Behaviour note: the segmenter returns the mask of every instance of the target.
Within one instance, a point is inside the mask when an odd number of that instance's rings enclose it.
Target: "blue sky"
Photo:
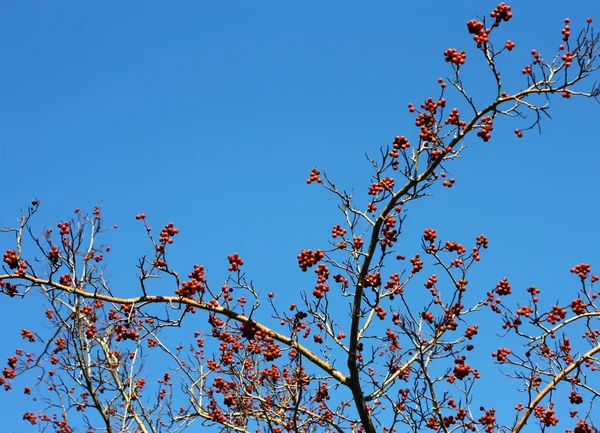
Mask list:
[[[203,263],[217,282],[226,278],[227,254],[238,252],[246,260],[248,274],[264,292],[273,290],[285,300],[311,285],[297,271],[296,256],[300,249],[323,247],[339,217],[334,198],[305,181],[313,165],[325,170],[339,186],[365,193],[371,173],[363,153],[377,154],[379,147],[390,144],[395,135],[415,136],[416,129],[405,106],[438,94],[437,79],[452,74],[441,53],[450,46],[470,52],[464,78],[475,97],[484,101],[489,87],[464,22],[490,12],[497,2],[457,0],[450,6],[445,2],[188,2],[5,2],[0,7],[3,66],[0,70],[0,157],[4,181],[0,222],[9,224],[34,196],[40,200],[39,229],[71,216],[74,208],[90,209],[101,201],[106,222],[120,226],[107,236],[114,249],[108,261],[115,285],[123,286],[122,293],[134,294],[136,257],[151,251],[135,214],[144,211],[156,229],[172,220],[181,231],[171,255],[182,270]],[[540,286],[553,299],[577,286],[568,268],[583,261],[599,267],[598,191],[596,132],[599,105],[594,100],[556,100],[552,111],[553,121],[544,120],[542,135],[531,132],[519,141],[511,131],[523,124],[510,120],[499,122],[489,144],[471,137],[464,159],[449,167],[457,185],[411,205],[406,234],[407,255],[419,251],[418,237],[427,226],[437,228],[441,235],[467,243],[483,232],[491,242],[477,277],[484,293],[506,275],[516,287]],[[532,48],[552,54],[559,43],[563,17],[569,16],[578,28],[589,15],[600,21],[600,6],[594,0],[574,0],[540,8],[534,1],[513,3],[515,17],[498,35],[514,41],[518,46],[503,62],[505,82],[518,84]],[[22,327],[34,328],[43,322],[43,307],[32,300],[4,299],[0,303],[5,325],[0,360],[12,354]],[[0,393],[6,431],[22,431],[22,402],[12,394]],[[12,239],[0,237],[0,249],[10,248]]]

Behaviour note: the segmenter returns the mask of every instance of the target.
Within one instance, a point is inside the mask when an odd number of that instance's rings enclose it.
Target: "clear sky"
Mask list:
[[[274,291],[286,301],[311,285],[296,268],[299,249],[325,247],[333,225],[341,222],[334,198],[305,181],[313,165],[325,170],[340,187],[365,194],[371,173],[363,153],[376,154],[397,135],[417,135],[406,106],[438,93],[437,78],[452,74],[441,53],[451,46],[471,53],[465,68],[467,87],[484,102],[489,83],[464,22],[490,12],[497,2],[485,0],[458,0],[453,2],[431,1],[328,2],[230,1],[27,2],[7,1],[0,3],[0,31],[2,63],[0,70],[0,159],[4,186],[0,208],[0,222],[10,224],[33,197],[40,199],[39,230],[71,216],[74,208],[90,209],[101,201],[106,222],[120,227],[106,237],[114,247],[107,259],[114,291],[135,295],[136,258],[151,251],[135,213],[145,212],[156,229],[172,220],[181,231],[170,255],[185,273],[195,262],[205,265],[217,285],[226,278],[227,254],[238,252],[246,260],[248,275],[263,292]],[[552,111],[553,120],[543,119],[542,135],[532,132],[519,141],[511,130],[522,125],[517,121],[499,121],[489,144],[472,137],[464,159],[449,167],[457,185],[411,205],[405,239],[407,254],[418,252],[417,238],[425,227],[434,227],[444,236],[468,243],[482,232],[491,240],[477,277],[483,294],[506,275],[515,287],[539,286],[554,299],[578,286],[568,269],[575,264],[587,261],[600,270],[598,216],[598,102],[557,98]],[[502,65],[506,82],[518,84],[532,48],[554,55],[566,15],[578,29],[590,15],[600,22],[600,4],[595,0],[550,1],[543,3],[520,0],[512,3],[515,18],[498,34],[518,44]],[[19,329],[41,327],[44,309],[38,300],[0,298],[3,326],[0,362],[20,344]],[[0,393],[4,432],[29,429],[20,418],[25,404],[18,392]],[[12,237],[0,237],[1,251],[12,246]]]

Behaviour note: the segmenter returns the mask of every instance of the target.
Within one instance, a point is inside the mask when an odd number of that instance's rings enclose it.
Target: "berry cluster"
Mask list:
[[[72,285],[72,278],[70,274],[63,274],[59,279],[59,283],[62,285],[69,287]]]
[[[425,287],[429,289],[431,289],[434,287],[438,280],[437,281],[437,277],[435,274],[431,274],[428,279],[424,284]]]
[[[411,271],[412,274],[418,273],[419,271],[423,269],[423,262],[420,258],[420,254],[416,254],[415,257],[411,258],[410,261],[413,266],[413,267]]]
[[[555,412],[553,408],[555,403],[551,402],[547,409],[540,405],[535,407],[534,412],[534,416],[539,419],[541,423],[547,427],[554,426],[559,422],[559,417],[555,416]]]
[[[494,431],[494,425],[496,421],[495,412],[495,408],[494,410],[493,408],[486,411],[485,412],[478,420],[481,424],[486,426],[484,430],[487,433],[493,433]],[[483,407],[479,408],[483,411],[485,410]]]
[[[568,41],[571,34],[570,20],[569,18],[565,18],[564,23],[565,21],[565,25],[561,31],[562,36],[563,34],[562,40],[566,42],[567,41]]]
[[[552,309],[548,314],[548,316],[546,320],[553,325],[564,319],[567,313],[567,310],[557,305],[553,305]]]
[[[319,177],[320,173],[320,172],[317,168],[313,168],[311,171],[309,179],[306,180],[306,183],[309,184],[313,182],[322,183],[322,179]]]
[[[479,127],[479,131],[477,132],[477,136],[481,138],[485,142],[490,141],[488,140],[492,137],[491,136],[490,132],[494,129],[493,126],[493,120],[491,116],[486,116],[481,119],[481,123]]]
[[[495,18],[495,22],[492,25],[492,27],[498,27],[501,21],[505,21],[506,22],[510,20],[513,16],[511,10],[511,6],[505,5],[507,4],[503,2],[498,5],[495,8],[490,14],[491,18]]]
[[[571,308],[573,312],[577,315],[581,315],[586,313],[587,312],[585,300],[578,298],[574,300],[573,300],[571,304]]]
[[[511,354],[512,352],[510,349],[506,348],[499,348],[497,351],[492,353],[492,356],[496,358],[498,362],[506,362],[507,360],[507,356]]]
[[[398,151],[400,150],[404,150],[410,147],[410,144],[405,136],[396,136],[392,144],[393,146],[393,150],[388,154],[392,157],[397,158],[399,155]]]
[[[473,336],[477,334],[478,332],[478,325],[474,325],[467,328],[464,335],[467,339],[472,340]]]
[[[344,288],[348,288],[349,286],[349,282],[346,278],[339,274],[335,274],[333,277],[335,282],[341,284],[343,284]]]
[[[332,228],[332,237],[335,238],[339,236],[339,237],[343,237],[347,231],[338,224]]]
[[[206,279],[204,275],[205,271],[204,267],[199,265],[195,264],[194,269],[188,276],[191,280],[182,283],[181,287],[175,291],[175,295],[176,294],[184,298],[191,298],[197,293],[205,293],[206,289]]]
[[[8,249],[4,254],[4,262],[7,263],[10,269],[16,269],[19,265],[19,259],[15,250]]]
[[[329,291],[329,285],[325,284],[329,277],[329,271],[328,267],[324,264],[319,264],[316,270],[314,271],[317,275],[317,283],[314,290],[312,294],[317,298],[320,299],[324,297],[325,293]]]
[[[476,245],[485,248],[483,249],[487,249],[489,244],[488,245],[488,240],[486,236],[482,234],[483,235],[478,235],[476,239]]]
[[[70,234],[71,232],[70,225],[70,221],[69,223],[68,221],[63,223],[61,222],[58,223],[57,226],[60,230],[60,234],[63,235]]]
[[[465,379],[468,375],[472,373],[476,374],[476,370],[473,370],[470,365],[465,363],[466,357],[462,356],[463,357],[456,358],[454,362],[455,362],[455,366],[453,370],[453,374],[457,379],[461,380]]]
[[[381,286],[382,283],[381,278],[381,273],[379,272],[374,272],[376,273],[366,275],[364,279],[364,287],[377,287]]]
[[[503,278],[497,285],[494,292],[501,296],[504,296],[509,295],[512,293],[511,288],[511,286],[508,281],[507,278]]]
[[[445,248],[446,248],[448,252],[452,252],[456,251],[457,254],[463,254],[466,252],[466,248],[461,244],[458,243],[454,241],[446,241]]]
[[[456,180],[454,178],[450,178],[450,179],[445,180],[442,182],[442,186],[450,188],[455,184]]]
[[[59,250],[56,246],[52,246],[49,251],[48,254],[48,258],[52,264],[57,264],[60,256],[59,255]]]
[[[448,124],[460,126],[458,127],[463,128],[466,126],[466,122],[462,121],[460,121],[460,114],[458,109],[454,107],[449,115],[448,119],[446,119],[444,123],[448,125]]]
[[[175,228],[173,222],[169,222],[161,231],[159,241],[162,243],[168,243],[172,245],[173,241],[172,237],[179,233],[179,229]]]
[[[387,313],[384,308],[380,305],[379,305],[374,308],[374,310],[380,320],[384,320]]]
[[[509,50],[507,51],[512,51],[512,49],[514,49],[516,45],[515,43],[509,40],[505,43],[505,49]]]
[[[299,266],[302,270],[304,272],[309,268],[315,265],[322,259],[325,257],[325,254],[319,249],[315,251],[303,249],[297,257]]]
[[[243,260],[239,257],[238,253],[236,253],[232,255],[228,255],[228,260],[230,264],[229,268],[227,269],[230,271],[239,271],[241,266],[244,264]]]
[[[466,56],[466,52],[464,51],[459,52],[454,48],[450,48],[443,52],[446,62],[449,62],[458,66],[459,66],[465,63]]]
[[[377,194],[386,190],[392,190],[394,187],[394,183],[395,185],[394,179],[390,177],[386,178],[381,179],[378,183],[373,183],[370,187],[368,193],[370,195],[377,195]]]
[[[571,66],[571,63],[574,59],[574,55],[569,51],[568,50],[561,58],[561,60],[565,62],[565,68],[567,68]]]
[[[477,47],[481,48],[483,44],[489,42],[489,34],[491,33],[491,29],[484,29],[484,23],[474,20],[470,20],[467,24],[468,30],[470,34],[474,34],[473,40],[477,43]]]
[[[427,241],[433,243],[437,237],[437,231],[431,228],[426,228],[428,229],[425,229],[423,237],[425,241]]]
[[[400,277],[398,273],[391,274],[389,279],[386,283],[385,288],[389,290],[393,294],[397,294],[402,292],[402,288],[400,285]]]
[[[570,272],[578,275],[581,279],[581,280],[585,280],[587,276],[587,274],[591,272],[591,268],[589,264],[579,264],[574,266],[574,267],[570,269]]]
[[[116,324],[114,330],[116,337],[116,341],[127,340],[136,340],[140,335],[136,330],[132,328],[130,324],[123,325],[121,324]]]

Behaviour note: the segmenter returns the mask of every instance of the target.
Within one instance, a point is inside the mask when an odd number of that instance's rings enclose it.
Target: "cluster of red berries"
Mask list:
[[[392,157],[397,158],[399,155],[398,151],[400,150],[404,150],[410,147],[410,144],[408,140],[405,136],[396,136],[392,144],[393,146],[393,150],[388,154]]]
[[[7,263],[10,269],[16,269],[19,265],[19,259],[15,250],[8,249],[4,254],[4,262]]]
[[[479,137],[485,142],[489,141],[491,137],[491,133],[490,132],[494,129],[493,126],[493,120],[491,116],[486,116],[481,119],[481,123],[477,135]]]
[[[446,241],[445,248],[446,248],[448,252],[457,252],[457,254],[463,254],[466,252],[466,248],[461,244],[458,243],[454,241]]]
[[[24,328],[23,328],[21,332],[21,337],[24,339],[28,339],[29,342],[35,342],[35,337],[34,333]]]
[[[381,274],[380,272],[376,272],[372,274],[368,274],[364,277],[364,281],[363,283],[364,287],[373,287],[375,288],[381,286],[382,283],[381,278]]]
[[[507,278],[503,278],[497,285],[494,292],[501,296],[504,296],[509,295],[512,293],[511,288],[511,286],[508,281]]]
[[[59,337],[55,342],[56,347],[53,349],[53,353],[56,354],[65,349],[66,349],[67,343],[66,339],[62,337]]]
[[[445,120],[445,124],[446,124],[456,125],[463,129],[466,125],[466,122],[462,121],[460,121],[460,114],[458,109],[454,107],[449,115],[448,119]]]
[[[412,274],[418,273],[419,271],[423,269],[423,262],[420,258],[420,254],[416,254],[413,258],[410,259],[410,261],[413,266],[412,270],[411,271]]]
[[[565,62],[565,66],[566,68],[570,67],[572,62],[574,59],[574,55],[569,51],[568,50],[561,58],[561,60]]]
[[[471,340],[473,339],[474,335],[478,334],[478,325],[474,325],[466,328],[464,336],[468,339]]]
[[[530,317],[530,314],[533,313],[534,309],[532,307],[526,306],[521,306],[516,310],[516,314],[520,316]]]
[[[380,241],[380,245],[381,245],[383,249],[386,245],[391,247],[397,240],[398,231],[394,229],[395,225],[396,225],[397,221],[392,215],[388,214],[385,219],[381,230],[383,237]]]
[[[579,264],[577,265],[576,265],[570,269],[570,272],[578,275],[581,279],[581,280],[585,280],[587,276],[587,274],[591,272],[591,268],[589,264]]]
[[[509,50],[507,51],[512,51],[512,49],[514,49],[516,45],[515,43],[509,40],[505,43],[505,49]]]
[[[481,48],[483,44],[489,42],[489,34],[491,33],[491,29],[485,29],[483,23],[475,20],[470,20],[467,24],[468,30],[470,34],[474,34],[473,40],[477,43],[477,47]]]
[[[569,400],[571,404],[579,404],[583,403],[583,399],[580,394],[578,394],[574,389],[569,395]]]
[[[541,423],[543,423],[546,427],[555,426],[559,422],[559,418],[555,416],[555,412],[553,408],[555,403],[551,402],[547,409],[540,405],[535,407],[534,412],[534,416],[539,419]]]
[[[391,291],[392,294],[399,293],[401,289],[400,286],[400,277],[398,273],[393,273],[395,274],[391,274],[389,279],[386,283],[385,288]]]
[[[56,246],[52,246],[49,251],[48,254],[48,258],[52,264],[57,264],[60,256],[59,254],[59,250]]]
[[[428,323],[432,323],[435,317],[435,316],[432,312],[426,311],[424,311],[421,315],[423,319],[427,321]]]
[[[37,416],[35,413],[31,412],[28,412],[24,414],[22,419],[28,421],[33,425],[36,425],[38,421],[37,420]]]
[[[88,327],[85,334],[88,339],[91,339],[95,337],[97,330],[95,323],[91,323]]]
[[[506,22],[510,20],[513,16],[511,10],[511,6],[507,6],[505,2],[502,2],[496,6],[494,10],[490,13],[490,17],[495,18],[495,22],[491,25],[494,27],[498,27],[501,21],[505,21]]]
[[[570,20],[569,18],[565,18],[564,23],[565,21],[565,25],[561,31],[562,36],[563,34],[562,40],[566,42],[569,38],[571,34],[570,32],[571,28],[569,24],[570,24]]]
[[[433,98],[429,97],[422,105],[421,103],[421,108],[431,113],[432,114],[436,114],[437,112],[437,108],[438,106],[442,107],[442,108],[446,106],[446,99],[443,98],[439,99],[436,103]]]
[[[71,232],[70,225],[70,221],[69,223],[68,221],[63,223],[61,222],[58,223],[57,226],[60,230],[60,234],[63,235],[70,234]]]
[[[184,298],[191,298],[197,293],[205,293],[206,288],[205,283],[206,285],[205,271],[204,267],[199,265],[195,264],[194,269],[188,276],[192,280],[185,282],[183,282],[181,288],[175,290],[175,294],[176,294]]]
[[[478,235],[476,238],[476,245],[485,248],[483,249],[487,249],[489,244],[486,236],[482,234],[483,235]]]
[[[514,133],[518,136],[516,137],[522,138],[523,136],[523,132],[519,129],[518,128],[514,130]]]
[[[59,279],[59,283],[64,286],[70,287],[72,284],[72,278],[70,274],[63,274]]]
[[[522,74],[526,75],[528,74],[532,74],[532,69],[530,65],[527,65],[523,68],[522,73]]]
[[[431,289],[434,287],[438,280],[437,281],[437,277],[435,274],[431,274],[428,279],[424,284],[425,287],[429,289]]]
[[[455,366],[453,370],[453,374],[457,379],[462,380],[467,377],[471,373],[473,373],[477,370],[473,370],[470,365],[465,363],[466,357],[462,356],[455,359]]]
[[[571,303],[571,308],[573,312],[577,315],[581,315],[586,313],[587,312],[586,308],[586,304],[584,300],[580,298],[576,298],[578,299],[574,299]]]
[[[437,142],[437,138],[434,130],[435,120],[433,114],[427,113],[419,113],[415,121],[415,125],[420,127],[421,131],[418,136],[421,140],[433,143]]]
[[[395,183],[393,178],[389,177],[381,179],[378,183],[373,183],[370,187],[368,193],[370,195],[377,195],[377,194],[386,190],[392,190],[394,187]]]
[[[16,285],[8,282],[2,281],[0,281],[0,290],[1,290],[5,293],[11,297],[13,297],[19,293]]]
[[[492,353],[492,356],[496,358],[498,362],[506,362],[507,360],[508,354],[509,356],[512,352],[510,349],[506,348],[499,348],[497,351]]]
[[[380,320],[384,320],[387,313],[384,308],[380,305],[379,305],[375,307],[374,310]]]
[[[553,305],[552,309],[548,314],[548,316],[546,320],[553,325],[557,323],[565,318],[567,313],[567,310],[557,305]]]
[[[138,214],[136,214],[136,220],[142,220],[146,218],[146,214],[142,213]]]
[[[450,48],[443,52],[446,62],[449,62],[458,66],[459,66],[465,63],[466,56],[466,52],[464,51],[459,52],[454,48]]]
[[[347,231],[338,224],[332,228],[332,237],[335,238],[339,236],[339,237],[343,237]]]
[[[428,229],[425,229],[423,237],[425,241],[427,241],[433,243],[437,237],[437,231],[431,228],[426,228]]]
[[[306,183],[309,184],[313,182],[322,183],[322,179],[319,177],[320,173],[320,172],[317,168],[313,168],[311,171],[309,179],[306,180]]]
[[[484,28],[484,23],[473,19],[467,22],[467,27],[470,34],[479,34]]]
[[[335,274],[333,277],[335,282],[341,284],[343,284],[344,288],[348,288],[349,286],[349,282],[346,278],[339,274]]]
[[[314,272],[317,274],[317,283],[314,290],[312,294],[317,298],[320,299],[324,297],[325,293],[329,291],[329,285],[325,284],[329,277],[329,270],[325,264],[320,264]]]
[[[309,268],[317,264],[319,261],[325,257],[325,254],[319,249],[315,251],[303,249],[297,257],[299,266],[302,270],[304,272]]]
[[[442,183],[442,186],[450,188],[455,184],[456,180],[457,179],[451,178],[446,180],[445,179]]]
[[[230,271],[239,271],[240,268],[244,263],[240,256],[236,253],[232,255],[228,255],[228,260],[230,264],[230,265],[228,269]]]
[[[478,420],[481,424],[486,426],[484,430],[487,433],[493,433],[494,431],[494,424],[496,423],[495,410],[494,408],[487,410]],[[485,409],[481,406],[480,410],[484,411]]]
[[[175,228],[173,222],[169,222],[161,231],[159,241],[162,243],[169,243],[169,244],[173,243],[173,241],[172,237],[179,233],[179,229]]]

